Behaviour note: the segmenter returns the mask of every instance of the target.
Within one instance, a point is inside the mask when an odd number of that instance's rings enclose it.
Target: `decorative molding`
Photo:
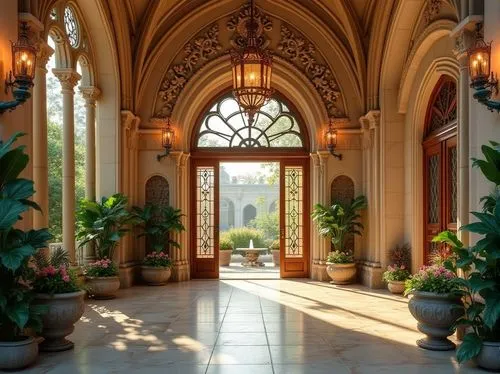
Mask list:
[[[207,62],[221,55],[223,48],[219,41],[219,27],[216,22],[189,43],[185,45],[183,63],[175,65],[169,69],[163,81],[158,95],[163,104],[159,112],[156,113],[155,117],[170,117],[174,107],[181,92],[192,76]]]
[[[71,91],[73,94],[73,88],[77,85],[81,78],[81,75],[77,73],[74,69],[70,68],[52,69],[53,74],[58,78],[61,84],[63,91]]]
[[[49,60],[54,53],[55,52],[45,41],[40,39],[37,47],[38,51],[37,52],[36,67],[39,68],[43,69],[47,72],[46,68]]]
[[[443,2],[442,0],[427,0],[426,9],[425,7],[424,14],[424,21],[426,26],[430,24],[439,14],[440,13]]]
[[[233,32],[230,41],[231,45],[235,48],[241,48],[245,46],[247,34],[247,26],[251,16],[251,7],[248,3],[242,7],[239,12],[231,17],[227,23],[227,29]],[[257,30],[257,43],[263,48],[267,48],[270,42],[269,38],[266,36],[266,32],[269,32],[273,30],[273,24],[267,15],[263,14],[257,6],[255,9],[254,19],[258,25]]]
[[[341,118],[345,116],[343,112],[339,107],[337,103],[341,95],[340,90],[331,70],[325,65],[318,63],[316,57],[316,50],[315,46],[297,31],[292,31],[289,25],[281,24],[281,38],[277,47],[276,53],[290,62],[297,68],[305,74],[312,83],[320,95],[327,110],[329,117]]]
[[[101,93],[100,89],[94,86],[89,86],[87,87],[80,87],[79,90],[85,100],[87,105],[95,105],[96,100],[100,97]]]

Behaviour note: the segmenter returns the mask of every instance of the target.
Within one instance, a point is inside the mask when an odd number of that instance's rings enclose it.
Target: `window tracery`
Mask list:
[[[64,24],[66,33],[68,37],[69,43],[73,48],[77,48],[80,40],[80,32],[78,23],[75,14],[73,10],[70,6],[66,6],[64,10]]]

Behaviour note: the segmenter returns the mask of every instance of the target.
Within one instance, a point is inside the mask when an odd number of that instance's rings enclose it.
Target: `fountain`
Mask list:
[[[237,250],[240,250],[245,251],[245,260],[242,264],[242,266],[249,267],[261,267],[265,266],[264,263],[258,261],[261,252],[267,252],[268,248],[254,248],[253,240],[251,239],[249,243],[248,248],[237,248]]]

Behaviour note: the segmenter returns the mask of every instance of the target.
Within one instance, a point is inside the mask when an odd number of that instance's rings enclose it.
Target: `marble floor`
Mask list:
[[[258,260],[265,265],[262,267],[246,267],[242,265],[244,257],[240,255],[231,255],[231,262],[229,266],[221,266],[219,269],[219,277],[224,280],[231,279],[280,279],[280,268],[275,266],[272,260],[272,255],[260,255]]]
[[[24,372],[31,373],[90,374],[110,373],[249,374],[314,374],[321,373],[350,374],[379,373],[412,374],[482,373],[470,364],[459,366],[454,357],[454,352],[432,352],[417,348],[414,341],[420,336],[414,320],[408,312],[406,299],[380,291],[371,290],[358,285],[339,287],[328,284],[303,280],[223,280],[217,281],[195,281],[172,284],[162,287],[135,287],[120,291],[117,299],[106,301],[88,300],[84,317],[78,322],[70,339],[75,342],[75,350],[54,354],[42,353],[36,365]]]

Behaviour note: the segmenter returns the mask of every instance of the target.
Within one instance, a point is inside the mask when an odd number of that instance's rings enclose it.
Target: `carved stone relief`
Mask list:
[[[234,48],[239,48],[243,43],[247,30],[246,26],[250,16],[250,8],[247,3],[237,12],[225,19],[215,22],[188,43],[181,54],[177,56],[173,63],[168,69],[159,89],[153,117],[160,118],[170,117],[172,113],[179,96],[190,79],[207,63],[229,53]],[[255,17],[258,24],[258,31],[259,43],[270,50],[273,54],[290,63],[305,75],[318,92],[330,117],[342,118],[346,116],[341,97],[341,92],[333,73],[321,56],[312,42],[280,20],[272,19],[257,7]],[[276,23],[278,27],[273,33]],[[270,33],[274,34],[272,39]]]
[[[424,21],[426,25],[429,25],[439,14],[441,10],[442,4],[442,0],[427,0],[427,3],[426,8],[424,12]]]

